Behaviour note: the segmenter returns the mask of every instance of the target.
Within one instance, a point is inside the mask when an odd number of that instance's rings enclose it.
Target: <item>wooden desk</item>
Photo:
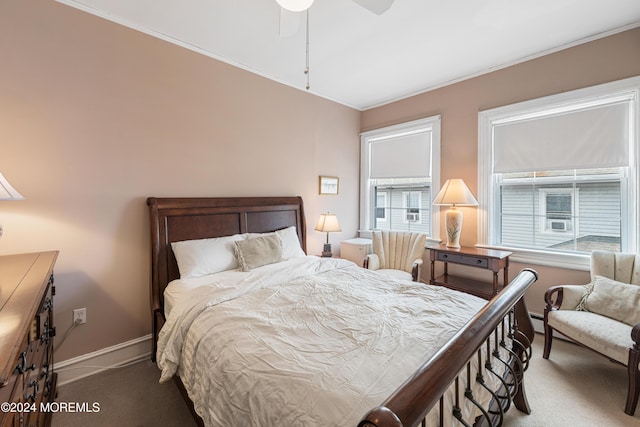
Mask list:
[[[462,247],[458,249],[450,248],[443,245],[428,246],[430,253],[431,269],[430,284],[443,286],[475,295],[484,298],[489,299],[500,291],[499,272],[503,270],[503,285],[509,284],[508,269],[511,252],[471,247]],[[487,283],[480,280],[448,275],[448,263],[451,263],[493,271],[493,283]],[[435,261],[444,262],[444,274],[435,278]]]

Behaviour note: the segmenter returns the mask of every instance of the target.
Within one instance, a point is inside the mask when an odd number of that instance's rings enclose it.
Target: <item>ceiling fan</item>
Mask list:
[[[280,24],[279,33],[282,38],[296,34],[300,25],[301,13],[309,9],[315,0],[275,0],[280,6]],[[395,0],[352,0],[353,2],[374,13],[380,15],[387,11]]]
[[[303,72],[306,76],[306,90],[310,89],[309,45],[309,15],[308,11],[314,0],[275,0],[280,6],[280,19],[279,32],[281,37],[291,36],[297,33],[299,28],[302,12],[306,12],[306,65]],[[389,9],[395,0],[352,0],[357,4],[370,11],[380,16]]]

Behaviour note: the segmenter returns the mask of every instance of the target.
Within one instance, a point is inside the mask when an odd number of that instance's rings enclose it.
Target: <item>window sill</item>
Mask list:
[[[358,237],[367,239],[371,239],[372,235],[371,230],[358,230]],[[430,245],[438,244],[442,243],[442,240],[427,236],[425,247],[427,247]]]
[[[590,254],[571,254],[554,252],[539,250],[535,250],[497,246],[482,245],[478,244],[477,247],[489,249],[504,250],[512,252],[510,261],[525,264],[529,264],[575,270],[586,271],[590,271]]]

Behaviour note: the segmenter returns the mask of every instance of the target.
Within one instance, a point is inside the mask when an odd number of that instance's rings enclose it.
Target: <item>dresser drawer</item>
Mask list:
[[[55,332],[51,325],[52,321],[52,303],[51,286],[49,286],[48,291],[44,298],[40,308],[33,321],[30,329],[29,340],[32,342],[39,341],[46,344],[50,338],[54,336]]]
[[[487,258],[456,254],[439,252],[437,255],[437,261],[448,262],[473,266],[481,268],[488,268],[488,260]]]

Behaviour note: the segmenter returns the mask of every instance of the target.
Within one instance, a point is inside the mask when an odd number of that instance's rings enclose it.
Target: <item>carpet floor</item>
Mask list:
[[[624,413],[627,386],[626,369],[590,351],[573,344],[556,339],[549,360],[542,359],[543,336],[536,335],[533,348],[534,356],[526,376],[526,390],[532,413],[527,415],[512,409],[507,415],[504,425],[511,427],[640,426],[640,408],[632,418]],[[53,417],[53,427],[91,426],[96,427],[190,427],[196,425],[175,384],[171,382],[162,385],[158,383],[159,372],[156,366],[148,360],[126,367],[110,370],[59,387],[58,402],[86,402],[99,404],[99,412],[56,413]]]

